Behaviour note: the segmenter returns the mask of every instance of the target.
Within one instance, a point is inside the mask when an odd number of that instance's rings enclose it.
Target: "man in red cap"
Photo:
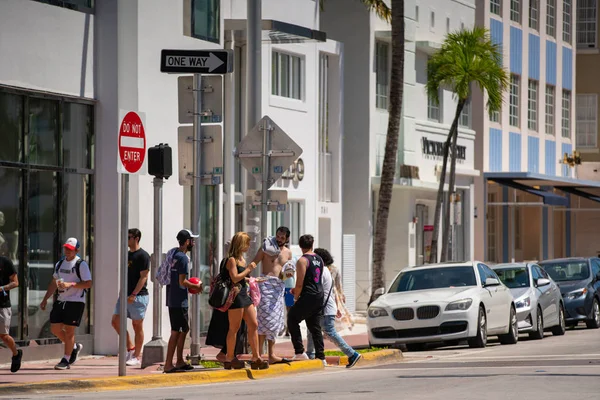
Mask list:
[[[50,315],[51,329],[52,333],[63,342],[65,348],[64,355],[61,360],[54,368],[58,370],[69,369],[71,364],[75,362],[79,353],[84,346],[80,343],[75,343],[75,330],[80,324],[85,307],[85,293],[92,285],[92,279],[89,265],[76,254],[80,246],[76,238],[68,238],[63,247],[65,257],[56,264],[52,280],[40,305],[41,310],[46,309],[48,299],[58,290],[58,299],[54,304]]]

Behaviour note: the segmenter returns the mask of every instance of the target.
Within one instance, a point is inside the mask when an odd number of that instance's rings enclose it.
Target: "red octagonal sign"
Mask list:
[[[140,171],[144,163],[146,152],[146,140],[144,126],[139,114],[129,110],[122,119],[120,124],[118,141],[119,163],[119,172],[124,173],[134,174]]]

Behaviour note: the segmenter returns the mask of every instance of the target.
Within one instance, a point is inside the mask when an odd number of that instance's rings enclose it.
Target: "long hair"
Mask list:
[[[250,242],[250,238],[248,234],[244,232],[237,232],[233,237],[230,244],[228,251],[228,257],[232,257],[236,260],[241,257],[243,253],[243,249],[249,246]]]
[[[334,261],[333,258],[329,252],[329,251],[323,248],[316,248],[318,249],[314,249],[314,253],[321,257],[326,267],[327,266],[332,265]]]

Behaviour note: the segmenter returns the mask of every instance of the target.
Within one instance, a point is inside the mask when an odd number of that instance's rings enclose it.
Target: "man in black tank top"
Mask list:
[[[312,235],[302,235],[298,241],[303,255],[296,263],[296,286],[292,291],[295,298],[295,303],[291,308],[288,314],[288,327],[295,352],[294,360],[303,360],[308,359],[304,348],[299,323],[304,320],[313,338],[315,349],[315,355],[317,359],[325,360],[323,339],[321,327],[321,320],[323,312],[324,295],[322,281],[322,272],[325,267],[322,259],[313,252],[314,239]]]

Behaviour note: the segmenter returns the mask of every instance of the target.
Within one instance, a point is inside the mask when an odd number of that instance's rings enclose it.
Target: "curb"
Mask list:
[[[214,370],[168,374],[151,374],[147,375],[103,378],[72,379],[8,385],[0,387],[0,396],[67,392],[116,391],[163,387],[182,385],[197,385],[215,383],[261,379],[278,376],[317,371],[325,369],[322,362],[317,360],[297,361],[289,365],[283,364],[272,365],[268,370],[252,370],[248,368],[239,370]]]
[[[355,366],[360,367],[364,367],[368,366],[395,363],[403,361],[403,355],[401,351],[397,349],[385,349],[372,352],[361,353],[362,357]],[[328,365],[335,365],[344,366],[348,364],[348,356],[326,356],[326,358]]]

